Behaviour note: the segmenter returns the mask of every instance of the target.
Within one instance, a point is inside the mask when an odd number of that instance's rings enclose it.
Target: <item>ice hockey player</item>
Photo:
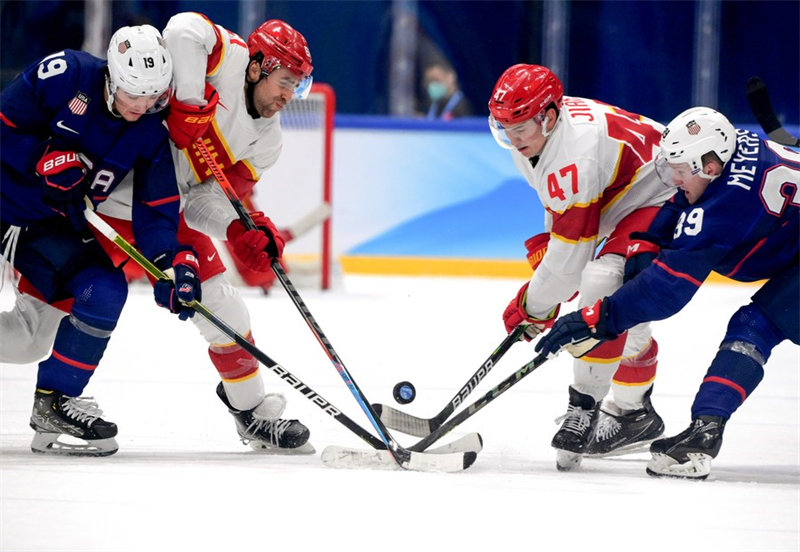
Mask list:
[[[239,260],[254,271],[270,271],[271,258],[265,249],[272,245],[280,258],[284,244],[272,221],[261,213],[251,213],[260,230],[246,231],[193,142],[200,136],[240,196],[247,195],[263,173],[277,161],[281,148],[280,110],[296,96],[301,96],[310,89],[312,64],[305,38],[288,24],[274,19],[261,24],[246,41],[198,13],[181,13],[172,17],[164,30],[164,39],[174,61],[175,94],[166,120],[173,140],[172,152],[184,209],[178,231],[180,241],[194,246],[199,258],[199,277],[203,284],[203,303],[239,333],[253,342],[248,311],[237,289],[225,278],[225,267],[209,236],[229,240]],[[201,316],[192,320],[209,344],[209,355],[221,379],[216,392],[234,418],[240,439],[256,450],[273,453],[312,453],[308,428],[297,420],[281,418],[286,402],[281,393],[266,393],[257,360]],[[130,182],[125,182],[98,210],[122,236],[132,239],[129,220],[133,201]],[[32,339],[37,343],[31,349],[41,351],[52,322],[40,304],[26,304],[14,310],[16,320],[34,317],[38,320],[21,325],[37,327],[36,336],[19,335],[19,342]],[[106,243],[110,255],[118,264],[126,260],[125,254]],[[3,319],[3,330],[9,324]]]
[[[2,200],[0,210],[5,259],[21,273],[30,292],[51,303],[74,298],[68,316],[57,315],[46,341],[53,351],[39,364],[30,426],[36,431],[31,447],[34,452],[98,456],[110,455],[117,451],[117,425],[102,418],[97,402],[81,395],[100,362],[127,297],[127,286],[122,270],[115,268],[88,228],[83,213],[86,195],[95,206],[104,201],[130,170],[134,171],[134,193],[133,229],[143,253],[164,270],[173,269],[175,279],[155,282],[155,301],[186,319],[190,311],[179,302],[201,298],[195,252],[177,242],[179,198],[168,137],[160,111],[170,99],[173,63],[159,32],[149,25],[120,28],[111,38],[107,62],[81,51],[65,50],[49,55],[26,69],[2,92],[0,108],[2,167]]]
[[[767,280],[744,306],[731,317],[725,335],[693,401],[690,426],[678,435],[654,441],[650,447],[652,457],[646,472],[652,475],[703,479],[709,475],[711,460],[719,454],[726,422],[762,380],[765,365],[774,347],[786,339],[800,344],[800,273],[798,265],[800,226],[797,196],[800,185],[800,152],[760,138],[753,132],[734,128],[723,115],[707,107],[695,107],[680,114],[664,130],[656,166],[664,182],[681,189],[662,209],[649,231],[650,237],[662,247],[656,260],[616,292],[579,311],[563,316],[535,347],[539,351],[553,355],[563,348],[578,357],[643,322],[667,318],[683,309],[712,270],[737,281],[748,282]]]
[[[502,316],[509,334],[518,324],[526,325],[525,338],[529,340],[553,324],[561,304],[579,292],[581,305],[589,305],[621,286],[624,279],[652,260],[655,248],[652,244],[629,238],[632,231],[645,231],[660,206],[675,192],[664,187],[655,173],[653,164],[663,126],[651,120],[592,99],[564,96],[562,83],[550,70],[543,66],[519,64],[506,69],[495,85],[489,103],[491,131],[500,145],[511,150],[512,159],[546,208],[545,233],[528,240],[529,258],[538,260],[531,280],[523,285]],[[646,443],[663,433],[663,422],[649,401],[657,364],[657,345],[648,325],[640,325],[575,362],[567,412],[551,444],[557,451],[557,469],[568,470],[579,465],[584,454],[619,454]],[[600,403],[613,386],[613,400]]]

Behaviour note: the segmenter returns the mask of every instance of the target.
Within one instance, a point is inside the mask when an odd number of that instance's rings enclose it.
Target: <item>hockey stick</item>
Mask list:
[[[442,437],[454,429],[509,389],[530,373],[538,368],[551,357],[541,354],[521,367],[490,390],[486,394],[450,419],[427,436],[408,448],[409,451],[418,451],[425,450]],[[328,455],[323,451],[323,462],[331,464],[335,461],[346,468],[349,460],[355,463],[363,462],[366,454],[362,451],[341,447],[336,447],[336,456]]]
[[[302,316],[360,406],[397,463],[403,468],[433,471],[455,471],[460,455],[461,469],[466,469],[476,460],[477,452],[468,452],[426,456],[416,455],[403,447],[396,441],[372,408],[363,393],[350,374],[288,277],[277,259],[272,259],[271,268]],[[198,139],[195,144],[246,228],[251,229],[257,228],[226,176],[208,150],[202,140]],[[422,458],[441,459],[442,468],[447,465],[449,469],[438,469],[423,468]]]
[[[326,413],[341,423],[374,448],[383,450],[388,446],[351,419],[340,410],[267,355],[228,325],[197,300],[185,304],[204,318],[309,400],[315,404]],[[477,452],[473,450],[433,454],[404,450],[405,463],[404,468],[422,471],[461,471],[470,466],[476,459]],[[124,252],[153,277],[157,279],[168,279],[168,276],[143,255],[88,206],[84,213],[87,221]]]
[[[414,451],[424,450],[469,418],[512,387],[530,373],[538,368],[548,360],[548,355],[540,354],[506,378],[479,399],[457,414],[421,440],[407,449]]]
[[[331,215],[331,208],[330,204],[326,202],[322,202],[316,207],[294,222],[280,230],[281,233],[287,243],[292,240],[298,238],[319,224],[325,221]]]
[[[524,326],[518,326],[500,344],[461,388],[458,392],[439,413],[431,418],[420,418],[406,413],[384,404],[372,404],[373,408],[387,427],[418,437],[424,437],[440,427],[451,414],[456,410],[510,348],[513,344],[517,342],[524,330]]]
[[[746,94],[749,105],[759,124],[767,135],[769,139],[782,145],[796,147],[800,146],[800,138],[794,136],[784,129],[782,125],[778,120],[776,116],[765,84],[761,78],[754,76],[749,79],[746,86]]]

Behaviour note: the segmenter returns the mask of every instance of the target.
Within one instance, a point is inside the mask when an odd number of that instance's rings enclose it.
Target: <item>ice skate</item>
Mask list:
[[[288,420],[275,417],[266,417],[259,410],[260,405],[253,409],[242,411],[233,408],[227,398],[222,382],[220,382],[216,390],[218,395],[235,419],[237,431],[243,443],[247,444],[255,450],[272,454],[312,454],[316,451],[308,441],[310,433],[307,427],[297,420]]]
[[[717,456],[722,444],[722,437],[726,420],[717,416],[698,416],[687,429],[674,437],[656,440],[650,446],[652,458],[648,465],[646,470],[649,475],[693,479],[704,479],[710,474],[711,460]]]
[[[569,391],[569,404],[567,412],[564,416],[561,427],[552,439],[551,446],[557,449],[557,470],[562,471],[569,471],[580,466],[588,442],[597,423],[599,404],[590,396],[579,392],[570,386]]]
[[[588,456],[601,457],[614,456],[646,451],[650,443],[664,433],[664,423],[653,407],[650,398],[652,391],[652,386],[644,395],[642,408],[633,411],[623,412],[613,403],[605,403],[601,406],[596,427],[586,447],[584,454]]]
[[[116,424],[101,419],[102,412],[92,397],[68,397],[57,391],[46,391],[36,390],[30,422],[30,427],[36,431],[31,444],[32,451],[36,453],[81,456],[106,456],[114,454],[118,449],[118,444],[114,438],[118,432]]]

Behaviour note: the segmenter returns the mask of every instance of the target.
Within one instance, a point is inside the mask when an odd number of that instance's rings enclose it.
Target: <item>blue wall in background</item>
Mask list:
[[[596,98],[660,120],[668,120],[691,104],[695,1],[641,2],[606,0],[571,2],[569,8],[569,74],[564,78],[568,94]],[[285,19],[302,31],[311,45],[317,81],[331,83],[338,94],[338,113],[384,114],[388,112],[388,65],[392,2],[388,0],[344,1],[272,0],[266,3],[267,16]],[[435,42],[451,60],[478,115],[486,112],[485,106],[497,77],[512,63],[541,63],[541,32],[542,6],[540,2],[512,1],[418,1],[418,16],[421,32]],[[798,36],[800,1],[722,1],[721,6],[721,36],[718,108],[735,121],[752,121],[744,95],[745,84],[749,76],[760,75],[768,85],[781,120],[786,124],[800,124],[800,44]],[[37,58],[65,47],[79,48],[82,41],[83,1],[31,1],[1,0],[0,4],[2,84],[7,83],[14,73]],[[148,21],[161,29],[171,14],[182,10],[199,10],[245,37],[252,29],[238,29],[239,5],[236,1],[120,0],[112,1],[114,26]]]

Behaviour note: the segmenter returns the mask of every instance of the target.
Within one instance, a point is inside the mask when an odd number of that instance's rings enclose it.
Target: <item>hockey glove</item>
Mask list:
[[[88,191],[85,181],[87,169],[77,153],[73,151],[51,151],[49,145],[45,153],[36,165],[36,173],[42,178],[43,186],[43,200],[46,205],[62,216],[68,219],[71,225],[77,230],[81,230],[87,225],[83,213],[83,198]]]
[[[642,232],[631,232],[629,237],[631,241],[627,250],[624,278],[624,282],[629,281],[645,268],[651,264],[661,250],[668,247],[673,239],[673,234],[682,209],[689,205],[682,196],[676,195],[671,200],[664,204],[658,212],[646,231]]]
[[[233,246],[234,253],[241,262],[250,269],[256,271],[267,271],[270,267],[272,260],[281,258],[285,244],[284,239],[270,219],[261,212],[254,212],[250,214],[258,229],[247,230],[242,222],[238,219],[231,222],[226,232],[228,240]]]
[[[179,316],[180,320],[186,320],[194,315],[194,310],[185,304],[194,301],[200,301],[202,296],[200,281],[198,277],[199,265],[196,255],[191,248],[184,248],[177,251],[169,264],[169,256],[165,254],[156,259],[155,264],[174,279],[159,279],[154,284],[154,294],[156,303]],[[167,264],[171,268],[164,269],[161,265]]]
[[[186,104],[173,98],[170,103],[170,110],[166,120],[170,137],[179,149],[185,149],[204,134],[213,121],[219,98],[217,92],[212,85],[206,83],[205,94],[206,106],[198,106]]]
[[[503,318],[507,333],[511,333],[517,325],[523,324],[527,326],[525,331],[521,336],[527,341],[529,341],[548,328],[552,326],[560,309],[560,305],[556,306],[545,319],[536,319],[530,316],[525,309],[525,301],[529,284],[527,281],[520,289],[515,297],[508,305],[503,314]]]
[[[608,327],[608,298],[599,299],[594,305],[566,315],[555,322],[550,332],[542,337],[535,346],[535,351],[546,354],[549,358],[555,355],[563,348],[577,358],[581,357],[605,341],[614,339],[619,335],[610,331]]]
[[[640,272],[650,265],[657,256],[660,250],[660,244],[657,240],[658,238],[645,232],[632,232],[630,236],[632,242],[628,245],[624,270],[623,283],[627,282],[632,279]]]

